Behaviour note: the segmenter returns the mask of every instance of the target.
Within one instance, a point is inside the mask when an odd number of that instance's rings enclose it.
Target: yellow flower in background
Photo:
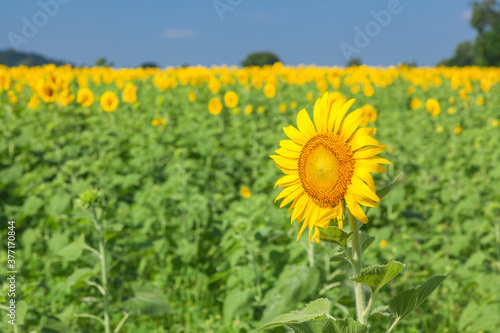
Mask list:
[[[363,86],[363,92],[366,97],[370,97],[373,96],[374,92],[374,89],[372,85],[370,84]]]
[[[428,99],[426,103],[426,107],[428,111],[432,116],[436,116],[439,115],[440,111],[440,107],[439,103],[436,99],[430,98],[432,99]]]
[[[215,97],[211,99],[208,105],[208,109],[211,114],[216,115],[220,114],[220,113],[222,109],[222,104],[219,98],[217,97]]]
[[[132,83],[127,83],[124,89],[123,88],[122,97],[123,101],[127,103],[136,103],[137,99],[136,88]]]
[[[166,124],[167,122],[165,118],[161,117],[162,118],[157,118],[152,121],[152,126],[158,126],[164,128],[166,127]]]
[[[94,102],[94,95],[92,91],[90,89],[86,88],[82,88],[78,91],[77,96],[77,102],[83,106],[83,107],[87,107],[91,106]]]
[[[322,79],[321,79],[317,81],[317,89],[322,92],[326,91],[328,88],[328,82],[326,80]]]
[[[18,98],[16,94],[15,95],[14,91],[8,91],[7,95],[10,102],[10,103],[15,104],[19,103],[18,102]]]
[[[413,86],[409,86],[411,87],[407,88],[407,92],[410,96],[411,95],[415,93],[415,88]]]
[[[251,105],[247,105],[245,108],[244,112],[246,113],[244,114],[250,115],[253,111],[253,107]]]
[[[295,101],[293,101],[290,103],[290,107],[293,109],[296,109],[298,105],[299,104]]]
[[[259,106],[257,109],[257,113],[262,114],[265,112],[265,107],[263,106]]]
[[[21,83],[16,83],[14,87],[15,87],[15,91],[18,93],[21,93],[23,90],[23,85],[19,84]]]
[[[459,92],[459,95],[462,100],[467,100],[468,98],[467,93],[465,89],[461,89]]]
[[[233,114],[239,114],[240,112],[240,108],[238,107],[236,107],[232,109]]]
[[[308,102],[313,102],[314,98],[314,96],[312,92],[308,92],[307,94],[307,98]]]
[[[209,88],[212,93],[213,94],[217,94],[219,92],[221,85],[220,81],[218,79],[214,78],[212,78],[209,82]]]
[[[450,96],[448,100],[450,104],[454,104],[455,102],[455,97],[454,96]]]
[[[354,84],[356,85],[351,86],[351,93],[356,94],[360,91],[361,88],[360,87],[358,84]]]
[[[454,133],[458,135],[459,134],[462,132],[462,128],[460,126],[456,126],[454,129]]]
[[[291,221],[296,220],[302,224],[297,240],[308,225],[309,229],[309,240],[319,242],[319,231],[316,227],[327,227],[332,219],[336,219],[342,229],[342,218],[338,218],[342,213],[342,202],[346,203],[351,213],[364,224],[369,221],[361,206],[376,207],[380,200],[375,192],[375,188],[371,173],[379,173],[387,170],[379,164],[391,164],[388,160],[375,156],[387,148],[371,137],[375,134],[375,128],[367,128],[357,129],[361,122],[363,110],[359,109],[352,112],[344,118],[354,100],[344,101],[340,99],[329,106],[327,92],[315,104],[313,113],[314,124],[305,108],[297,114],[297,129],[291,125],[282,129],[291,140],[282,140],[276,155],[271,156],[279,168],[285,175],[276,182],[276,186],[285,187],[275,200],[283,199],[280,205],[282,207],[290,203],[293,210]]]
[[[279,109],[281,113],[285,113],[287,109],[287,105],[285,103],[281,103]]]
[[[440,126],[437,126],[436,131],[438,133],[442,133],[444,129],[442,125],[438,125]]]
[[[75,98],[75,95],[71,93],[67,88],[60,93],[58,97],[58,101],[59,105],[64,106],[66,106],[72,103]]]
[[[117,109],[118,105],[118,99],[115,93],[108,91],[102,95],[100,99],[100,103],[104,111],[109,112],[113,112]]]
[[[191,102],[195,102],[196,100],[196,95],[195,93],[191,91],[188,96],[188,100]]]
[[[380,243],[380,247],[382,248],[386,247],[388,243],[387,242],[386,240],[382,240]]]
[[[454,107],[450,107],[449,109],[448,107],[448,112],[451,116],[452,115],[456,113],[456,109]]]
[[[377,118],[377,112],[375,108],[372,106],[367,104],[360,108],[362,111],[362,120],[360,124],[362,126],[366,126],[368,122],[374,122]]]
[[[31,109],[35,109],[38,108],[39,103],[39,99],[38,95],[34,94],[35,95],[32,95],[27,105],[27,107]]]
[[[492,121],[492,125],[493,127],[497,127],[499,123],[499,121],[495,119],[495,120]]]
[[[270,98],[274,98],[276,94],[276,86],[273,84],[269,83],[264,86],[264,93],[266,97]]]
[[[484,98],[482,97],[478,97],[476,100],[476,104],[480,106],[484,105]]]
[[[417,98],[413,98],[410,104],[410,108],[413,110],[419,109],[420,108],[422,104],[420,100]]]
[[[247,186],[242,186],[244,187],[241,187],[240,191],[240,195],[245,198],[250,198],[252,194],[250,190]]]
[[[233,107],[237,106],[238,102],[238,95],[233,91],[229,91],[225,93],[224,98],[225,105],[229,108],[233,108]]]
[[[37,89],[38,94],[42,99],[45,103],[47,103],[54,102],[57,98],[57,93],[55,87],[45,82],[41,82],[38,87],[38,91]]]

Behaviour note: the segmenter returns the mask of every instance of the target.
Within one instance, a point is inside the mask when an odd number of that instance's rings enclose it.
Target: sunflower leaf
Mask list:
[[[367,267],[361,270],[359,274],[352,278],[352,280],[359,283],[363,283],[367,285],[371,288],[372,294],[377,293],[381,287],[391,280],[400,272],[404,269],[405,265],[399,262],[395,261],[391,259],[388,264],[384,265],[376,265]]]
[[[403,173],[401,171],[393,180],[393,181],[384,187],[376,191],[376,195],[378,196],[380,200],[390,193],[394,187],[396,185],[401,181]],[[367,207],[365,211],[365,214],[367,214],[371,207]]]
[[[434,290],[446,279],[448,275],[444,276],[434,276],[425,281],[424,283],[416,287],[402,291],[399,293],[390,301],[389,306],[390,311],[397,317],[401,319],[407,315],[414,310],[423,303]]]
[[[364,252],[372,243],[375,239],[375,237],[368,234],[364,232],[360,232],[360,239],[362,248],[362,252]]]
[[[386,317],[390,317],[392,315],[389,309],[389,306],[385,305],[383,305],[376,308],[371,311],[370,316],[375,315],[381,315]]]
[[[390,193],[390,192],[396,184],[397,185],[402,178],[403,173],[401,171],[394,179],[393,181],[384,187],[376,191],[377,196],[381,199],[385,197],[386,195]]]
[[[258,329],[259,330],[292,324],[296,324],[323,319],[327,319],[328,317],[330,303],[328,299],[324,298],[320,298],[306,305],[306,307],[302,310],[293,311],[287,314],[283,314],[277,317],[273,320]]]
[[[346,253],[348,250],[348,242],[350,238],[353,234],[353,232],[348,233],[334,226],[330,226],[325,228],[319,227],[320,233],[320,240],[322,241],[331,243],[340,246]]]
[[[330,302],[326,298],[321,298],[310,303],[302,310],[289,312],[291,313],[281,315],[257,330],[260,330],[288,325],[295,333],[326,333],[330,332],[337,333],[367,333],[368,327],[363,325],[351,318],[348,318],[337,320],[330,316],[329,313]]]

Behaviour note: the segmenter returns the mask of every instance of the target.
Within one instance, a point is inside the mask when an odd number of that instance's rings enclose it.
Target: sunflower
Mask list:
[[[233,108],[237,106],[238,102],[238,95],[233,91],[229,91],[225,93],[224,98],[225,105],[229,108]]]
[[[115,93],[108,91],[101,96],[100,101],[102,107],[104,111],[108,112],[112,112],[115,111],[118,105],[118,99]]]
[[[222,104],[219,98],[215,97],[211,99],[208,105],[208,108],[209,112],[213,115],[219,115],[222,109]]]
[[[137,99],[136,88],[132,83],[127,83],[122,93],[122,100],[127,103],[136,103]]]
[[[428,111],[432,116],[436,116],[439,115],[440,111],[440,107],[439,102],[435,99],[432,98],[428,99],[426,103],[426,107]]]
[[[387,148],[371,137],[377,132],[375,128],[367,127],[356,130],[363,120],[363,110],[359,109],[352,112],[344,118],[354,100],[344,101],[343,99],[335,100],[327,93],[317,100],[314,107],[314,124],[304,108],[297,115],[298,130],[291,125],[282,129],[291,140],[281,140],[279,149],[271,157],[285,175],[276,182],[276,186],[285,187],[275,200],[283,199],[280,208],[291,202],[290,210],[294,209],[291,218],[292,224],[295,219],[302,225],[297,238],[298,240],[307,226],[309,226],[309,240],[319,242],[319,231],[317,227],[327,227],[332,219],[337,219],[340,229],[342,227],[344,203],[357,219],[364,223],[369,222],[361,206],[376,207],[380,200],[375,192],[375,188],[371,173],[381,173],[387,169],[379,164],[391,164],[388,160],[375,156]]]
[[[94,95],[92,91],[88,88],[84,87],[79,90],[77,94],[77,102],[81,104],[83,107],[87,107],[91,106],[94,102]]]

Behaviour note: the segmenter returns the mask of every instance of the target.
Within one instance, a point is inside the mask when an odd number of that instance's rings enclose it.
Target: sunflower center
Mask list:
[[[351,181],[354,171],[354,161],[353,154],[348,145],[344,143],[340,137],[332,133],[321,133],[309,139],[302,149],[299,159],[299,177],[305,191],[312,200],[318,205],[324,208],[337,206],[344,196]]]

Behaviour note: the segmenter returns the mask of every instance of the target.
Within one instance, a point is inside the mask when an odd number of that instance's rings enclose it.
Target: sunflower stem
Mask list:
[[[352,242],[352,257],[354,262],[353,269],[354,277],[361,272],[362,266],[362,254],[360,238],[360,223],[352,214],[349,209],[349,220],[351,231],[353,231]],[[366,325],[366,320],[363,315],[365,310],[365,304],[366,304],[364,288],[362,283],[354,282],[355,297],[356,303],[357,320],[362,324]]]

